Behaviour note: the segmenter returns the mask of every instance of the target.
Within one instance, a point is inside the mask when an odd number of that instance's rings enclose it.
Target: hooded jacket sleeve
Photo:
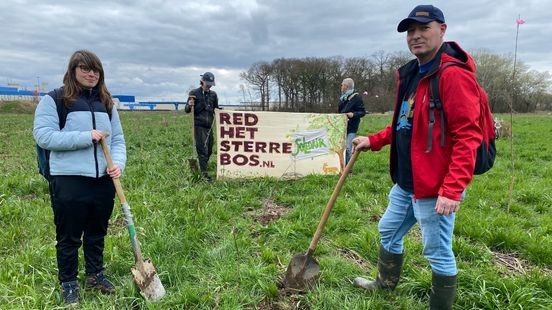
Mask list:
[[[112,108],[111,127],[112,129],[110,145],[110,150],[114,164],[115,164],[123,171],[125,167],[127,158],[126,153],[126,145],[123,132],[122,127],[118,113],[116,108],[114,107]]]
[[[378,151],[382,149],[385,145],[387,145],[391,144],[392,136],[392,127],[390,123],[388,126],[387,126],[382,130],[375,134],[368,136],[370,140],[370,149],[373,151]]]

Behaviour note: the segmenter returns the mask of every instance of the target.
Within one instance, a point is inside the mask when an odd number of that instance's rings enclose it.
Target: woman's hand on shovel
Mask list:
[[[107,167],[106,171],[109,176],[114,179],[119,178],[122,174],[120,167],[116,164],[114,163],[113,162],[112,167]],[[99,134],[100,138],[99,140],[107,138],[110,134],[109,132],[105,131],[101,131],[93,130],[93,133]],[[110,165],[109,162],[112,161],[110,156],[109,155],[109,159],[105,159],[108,161],[108,166]],[[107,143],[101,143],[104,145]]]
[[[91,131],[91,136],[92,140],[94,143],[98,143],[99,141],[105,137],[106,137],[106,133],[102,131],[96,130],[95,129]]]
[[[107,168],[106,171],[110,176],[110,177],[115,179],[120,177],[122,173],[121,174],[121,169],[115,163],[114,166],[110,168]]]

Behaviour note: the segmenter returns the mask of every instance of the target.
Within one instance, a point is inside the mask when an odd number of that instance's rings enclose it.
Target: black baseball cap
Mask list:
[[[424,24],[429,23],[433,21],[437,21],[441,23],[445,23],[444,15],[442,11],[438,8],[432,5],[418,5],[411,11],[407,18],[403,19],[398,25],[397,30],[399,32],[403,32],[407,31],[409,25],[413,22]]]
[[[201,80],[207,84],[209,86],[215,86],[215,78],[213,73],[209,72],[205,72],[202,76],[201,74]]]

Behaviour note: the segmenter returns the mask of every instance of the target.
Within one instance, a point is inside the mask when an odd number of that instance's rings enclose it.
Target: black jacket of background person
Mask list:
[[[354,92],[350,95],[349,95],[346,100],[340,100],[338,107],[338,113],[344,113],[353,112],[353,117],[348,119],[347,134],[352,133],[356,133],[358,129],[360,122],[360,118],[362,118],[366,113],[365,107],[361,97],[358,93]]]
[[[218,97],[215,91],[211,90],[204,92],[202,88],[200,87],[189,92],[189,96],[195,96],[194,111],[194,125],[206,128],[210,128],[213,123],[214,117],[214,112],[215,108],[219,108],[218,103]],[[192,108],[188,105],[186,105],[185,110],[186,113],[190,113]]]

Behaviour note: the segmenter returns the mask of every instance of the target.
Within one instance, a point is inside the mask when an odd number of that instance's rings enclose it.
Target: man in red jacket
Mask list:
[[[444,42],[443,37],[447,28],[442,10],[430,5],[418,5],[397,27],[398,32],[407,32],[406,40],[410,51],[416,58],[398,69],[397,97],[392,124],[374,135],[356,138],[356,150],[368,150],[377,151],[390,143],[390,173],[394,184],[389,195],[389,204],[378,225],[381,238],[378,263],[378,275],[374,282],[358,277],[353,283],[368,290],[394,289],[399,280],[403,259],[403,239],[416,222],[420,225],[422,235],[423,253],[432,267],[432,287],[430,297],[430,309],[451,309],[455,297],[457,270],[452,244],[455,214],[458,210],[465,190],[473,176],[477,148],[482,142],[482,131],[479,125],[480,109],[480,98],[475,77],[475,65],[473,59],[454,42]],[[430,108],[430,78],[433,74],[439,78],[439,92],[443,105],[444,118],[440,117],[438,111]],[[440,140],[443,129],[444,143]]]

